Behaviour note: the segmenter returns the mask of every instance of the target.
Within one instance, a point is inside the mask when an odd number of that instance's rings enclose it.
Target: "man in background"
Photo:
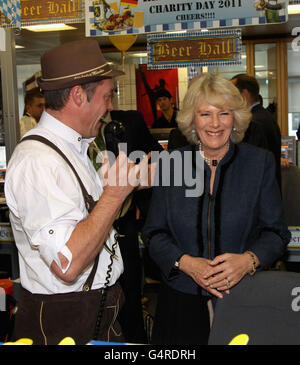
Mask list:
[[[115,222],[114,226],[121,235],[119,243],[124,265],[124,271],[120,278],[120,283],[124,292],[125,298],[125,302],[120,312],[119,319],[124,335],[126,343],[148,343],[147,334],[144,327],[144,323],[142,307],[143,275],[143,260],[149,259],[146,253],[141,257],[139,246],[139,233],[145,220],[150,202],[152,189],[144,189],[142,190],[133,192],[125,201]],[[151,134],[144,120],[142,113],[132,110],[127,111],[119,110],[114,110],[109,112],[105,119],[106,125],[103,123],[97,137],[92,143],[89,149],[89,153],[96,170],[100,169],[97,160],[97,155],[99,151],[106,149],[114,153],[114,146],[109,142],[105,140],[106,132],[104,127],[112,121],[118,121],[123,129],[123,133],[118,133],[118,141],[122,143],[126,143],[127,149],[127,155],[134,151],[142,151],[147,154],[152,151],[162,151],[163,147],[158,142]]]
[[[170,92],[166,89],[163,88],[156,91],[156,98],[157,102],[162,114],[154,123],[152,127],[153,128],[172,128],[177,127],[177,122],[176,120],[177,112],[173,105],[172,100],[172,96]]]
[[[39,89],[35,89],[27,92],[26,93],[24,102],[25,104],[23,117],[20,120],[20,138],[22,138],[30,129],[34,128],[39,121],[43,111],[45,108],[45,99],[43,93]]]
[[[276,177],[281,190],[281,134],[279,126],[271,113],[262,106],[259,93],[259,84],[255,78],[246,74],[239,74],[230,79],[239,90],[241,94],[244,98],[248,106],[252,113],[252,119],[246,132],[243,142],[255,145],[267,149],[273,153],[276,163]]]

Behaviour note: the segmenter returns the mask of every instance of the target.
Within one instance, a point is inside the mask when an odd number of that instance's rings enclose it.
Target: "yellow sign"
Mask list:
[[[249,336],[246,334],[241,334],[236,336],[230,341],[229,345],[247,345],[249,341]]]
[[[288,247],[300,247],[300,226],[290,226],[289,229],[291,233],[291,239],[288,245]]]
[[[21,0],[21,22],[34,21],[49,20],[67,18],[74,18],[79,17],[80,11],[80,0],[55,0],[51,1],[41,0]]]

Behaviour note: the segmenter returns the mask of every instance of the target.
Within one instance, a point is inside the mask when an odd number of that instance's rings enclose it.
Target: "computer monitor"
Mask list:
[[[164,149],[166,152],[168,149],[168,139],[164,139],[162,140],[158,140],[158,142]]]
[[[171,131],[174,128],[152,128],[151,127],[150,132],[157,141],[161,144],[164,149],[164,150],[168,150],[168,141],[169,135]]]
[[[0,202],[1,204],[1,199],[4,192],[4,186],[6,170],[6,150],[5,146],[0,146]]]
[[[282,136],[281,141],[282,141],[281,146],[281,155],[286,159],[290,162],[289,163],[296,165],[297,159],[297,154],[296,152],[297,148],[296,144],[296,140],[294,136]]]
[[[2,193],[3,189],[3,184],[5,180],[6,168],[6,150],[5,146],[0,146],[0,193]]]
[[[0,169],[6,169],[6,147],[4,146],[0,146]]]

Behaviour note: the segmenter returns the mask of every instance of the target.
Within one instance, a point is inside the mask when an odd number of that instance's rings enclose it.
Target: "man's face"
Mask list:
[[[242,89],[244,90],[239,90],[240,93],[246,102],[249,107],[253,102],[250,94],[248,90],[246,89]],[[237,80],[238,82],[237,78],[235,78],[230,81],[233,83],[236,87],[237,85]]]
[[[39,121],[43,111],[45,108],[45,99],[43,98],[38,97],[34,97],[32,103],[29,105],[27,105],[26,110],[37,122]]]
[[[107,112],[113,110],[112,100],[114,93],[114,87],[112,79],[106,79],[99,83],[95,90],[94,94],[90,101],[86,100],[83,111],[82,126],[83,129],[81,134],[86,138],[97,137],[101,123],[101,118],[104,118]]]
[[[171,99],[165,96],[161,96],[163,97],[159,97],[157,100],[159,106],[162,111],[166,111],[170,109],[171,107],[172,109],[172,106]]]
[[[231,79],[231,81],[236,87],[237,83],[237,78],[233,78],[235,79]]]

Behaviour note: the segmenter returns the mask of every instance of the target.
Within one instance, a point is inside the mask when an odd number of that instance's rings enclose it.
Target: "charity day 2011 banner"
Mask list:
[[[202,0],[187,1],[181,0],[105,0],[86,0],[85,5],[86,31],[86,36],[96,36],[118,34],[133,34],[188,30],[196,30],[206,28],[219,28],[223,27],[256,25],[274,23],[281,23],[287,21],[287,13],[288,1],[272,0],[274,1],[238,0],[210,0],[206,1]]]

